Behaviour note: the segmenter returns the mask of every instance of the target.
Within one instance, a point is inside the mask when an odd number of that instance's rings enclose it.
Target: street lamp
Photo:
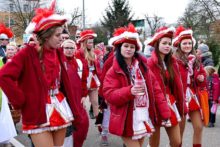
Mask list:
[[[82,2],[83,8],[83,31],[85,28],[85,5],[84,0],[83,0],[83,4]]]
[[[11,16],[10,14],[11,12],[11,4],[9,4],[9,17],[8,22],[9,20],[8,24],[10,29]]]

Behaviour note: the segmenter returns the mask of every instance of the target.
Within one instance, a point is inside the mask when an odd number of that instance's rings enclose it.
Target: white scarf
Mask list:
[[[149,99],[146,83],[144,83],[145,87],[145,94],[141,96],[135,96],[134,102],[133,119],[133,127],[134,135],[133,133],[132,139],[139,139],[145,136],[150,136],[154,130],[154,128],[150,119],[149,114]],[[135,82],[134,81],[141,77],[142,78],[137,80],[141,80],[145,81],[143,76],[140,70],[138,64],[140,63],[136,60],[134,61],[134,65],[132,68],[130,72],[132,79],[131,77],[131,82],[134,86]],[[134,78],[136,79],[133,79]]]

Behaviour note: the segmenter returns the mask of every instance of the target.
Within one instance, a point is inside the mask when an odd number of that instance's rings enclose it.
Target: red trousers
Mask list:
[[[85,140],[86,139],[89,127],[89,122],[88,115],[85,109],[83,109],[81,116],[82,114],[83,118],[79,124],[76,125],[78,126],[73,126],[77,129],[75,131],[74,129],[73,136],[74,147],[82,147]]]

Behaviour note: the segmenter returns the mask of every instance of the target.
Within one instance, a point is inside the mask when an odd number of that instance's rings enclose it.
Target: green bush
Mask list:
[[[211,39],[207,41],[207,45],[208,45],[211,52],[212,52],[212,56],[214,61],[214,64],[215,66],[219,64],[220,58],[220,44],[213,39]]]

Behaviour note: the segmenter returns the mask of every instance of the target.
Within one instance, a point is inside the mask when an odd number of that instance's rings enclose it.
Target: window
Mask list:
[[[23,10],[24,12],[28,12],[29,10],[28,4],[24,4],[23,6]]]
[[[9,11],[12,12],[14,11],[14,4],[9,4]]]
[[[13,19],[10,19],[10,25],[14,25],[15,23]]]

